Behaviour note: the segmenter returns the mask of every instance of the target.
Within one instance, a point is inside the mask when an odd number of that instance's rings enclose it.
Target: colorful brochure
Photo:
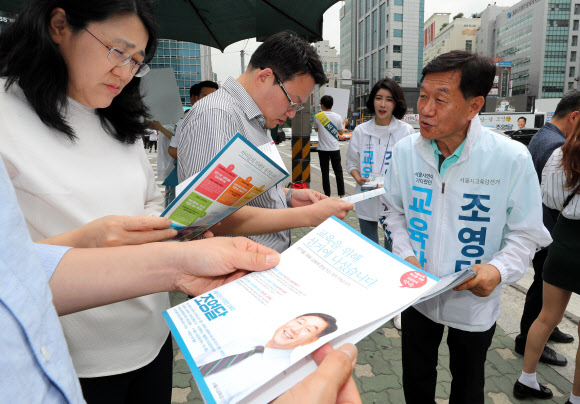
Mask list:
[[[411,265],[374,243],[339,220],[332,217],[310,232],[282,254],[280,264],[271,270],[251,274],[190,300],[167,311],[163,314],[191,369],[195,380],[206,403],[269,402],[311,373],[316,367],[309,354],[327,341],[336,346],[346,342],[356,343],[396,314],[415,302],[435,287],[439,279]]]
[[[238,133],[223,148],[200,173],[196,174],[160,216],[169,218],[172,222],[172,228],[178,229],[178,234],[172,239],[181,241],[194,239],[207,230],[233,213],[253,199],[282,181],[289,176],[285,169]]]

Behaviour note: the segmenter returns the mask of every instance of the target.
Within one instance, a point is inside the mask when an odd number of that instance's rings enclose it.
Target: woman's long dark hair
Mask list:
[[[78,32],[92,22],[102,22],[115,15],[130,13],[139,17],[149,34],[145,62],[149,61],[155,53],[158,37],[158,26],[150,2],[145,0],[30,0],[14,22],[9,25],[0,35],[0,76],[7,78],[6,89],[15,83],[22,89],[28,101],[44,124],[66,135],[73,141],[77,137],[63,114],[67,105],[67,91],[69,79],[67,67],[58,47],[52,40],[49,33],[50,15],[53,10],[60,7],[65,10],[67,21],[74,32]],[[139,86],[140,78],[133,78],[107,108],[96,109],[105,130],[121,142],[130,144],[135,142],[146,127],[146,123],[150,117],[147,108],[143,102]]]
[[[568,135],[564,144],[562,147],[562,151],[563,155],[561,165],[565,174],[566,179],[565,186],[573,191],[580,181],[580,120],[579,118],[572,133]],[[576,192],[580,194],[580,191]]]

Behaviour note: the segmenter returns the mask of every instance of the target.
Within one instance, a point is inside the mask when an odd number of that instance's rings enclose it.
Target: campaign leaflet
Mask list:
[[[190,300],[163,313],[166,320],[188,363],[205,403],[269,402],[301,380],[316,368],[309,354],[326,342],[356,343],[403,309],[409,306],[435,286],[439,279],[411,265],[374,243],[333,216],[314,229],[282,254],[280,264],[271,270],[251,274]],[[371,330],[359,332],[371,324],[375,324]]]
[[[170,240],[177,240],[181,241],[194,239],[207,230],[239,209],[253,199],[290,176],[284,168],[261,151],[239,133],[234,136],[203,170],[194,177],[160,216],[169,218],[172,222],[172,228],[178,229],[178,234]]]

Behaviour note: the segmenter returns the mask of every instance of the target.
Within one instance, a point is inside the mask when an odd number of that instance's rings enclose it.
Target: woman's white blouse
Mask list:
[[[560,165],[562,160],[563,153],[561,148],[556,148],[547,162],[542,172],[542,182],[541,186],[542,196],[542,202],[549,208],[561,211],[565,201],[572,191],[564,186],[566,179],[563,169]],[[572,199],[565,209],[562,211],[562,215],[569,219],[580,220],[580,197],[577,193]]]

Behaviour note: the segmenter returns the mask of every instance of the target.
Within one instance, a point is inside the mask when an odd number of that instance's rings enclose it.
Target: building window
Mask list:
[[[393,68],[402,68],[402,61],[398,61],[397,60],[393,61]]]
[[[394,16],[394,21],[401,22],[403,21],[403,14],[401,14],[395,13]]]
[[[402,30],[398,29],[394,29],[393,32],[394,37],[402,37]]]
[[[327,72],[328,70],[327,62],[324,62],[324,71]]]
[[[568,90],[573,90],[573,84],[575,83],[571,82],[568,82]]]
[[[361,57],[364,55],[364,38],[365,38],[363,34],[364,34],[364,19],[363,21],[359,23],[359,34],[358,32],[359,37],[358,56]]]
[[[578,44],[578,36],[574,35],[572,37],[572,44],[570,45],[574,46],[577,46]]]
[[[471,52],[472,50],[472,40],[466,40],[465,46],[465,50]]]
[[[386,30],[386,37],[388,40],[389,36],[389,30]]]
[[[365,44],[365,53],[367,53],[370,51],[371,41],[371,31],[370,20],[370,16],[367,16],[365,20],[365,35],[366,39]]]
[[[579,27],[579,20],[574,20],[573,23],[573,31],[578,31]]]
[[[393,45],[393,53],[402,53],[402,45]]]
[[[394,76],[394,79],[397,83],[401,84],[401,76]]]
[[[569,77],[571,78],[575,77],[575,67],[573,66],[572,65],[569,69]]]
[[[570,58],[570,62],[574,62],[576,61],[577,53],[576,51],[571,51]]]
[[[371,27],[372,33],[371,32],[372,37],[372,43],[371,50],[373,50],[377,48],[377,38],[378,34],[377,29],[377,10],[374,10],[372,14],[372,25]]]
[[[394,5],[399,6],[403,6],[403,0],[394,0]]]
[[[379,46],[383,45],[385,41],[385,28],[386,30],[385,21],[385,3],[383,3],[379,8]],[[387,17],[388,19],[388,14]]]
[[[580,4],[575,4],[574,7],[574,14],[576,15],[580,15]]]

